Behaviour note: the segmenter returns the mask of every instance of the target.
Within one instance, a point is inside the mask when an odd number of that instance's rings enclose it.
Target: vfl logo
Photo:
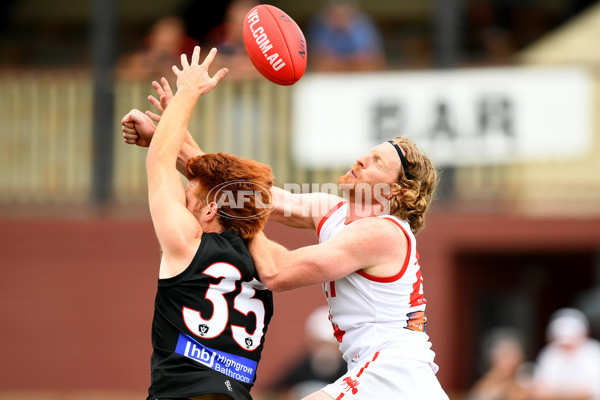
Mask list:
[[[347,392],[351,390],[353,395],[356,395],[358,391],[358,387],[359,383],[357,379],[353,379],[349,377],[347,377],[343,379],[343,381],[345,386],[343,391]]]
[[[209,327],[205,324],[200,324],[198,328],[200,336],[204,336],[208,333],[209,329]]]
[[[252,347],[253,343],[253,342],[252,338],[248,337],[245,339],[245,343],[248,350],[249,349]]]

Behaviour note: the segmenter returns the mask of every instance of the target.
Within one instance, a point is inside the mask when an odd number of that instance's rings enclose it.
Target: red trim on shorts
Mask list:
[[[317,235],[320,236],[320,231],[323,225],[330,216],[337,210],[346,203],[344,202],[346,201],[341,201],[331,209],[323,216],[318,225],[317,230]]]
[[[371,275],[361,270],[356,271],[359,275],[369,280],[381,283],[389,283],[394,282],[402,278],[408,267],[409,262],[410,258],[411,250],[412,245],[410,237],[402,225],[398,221],[393,218],[386,217],[384,216],[383,218],[396,224],[403,232],[407,239],[408,243],[407,253],[402,267],[400,271],[396,274],[392,276],[388,277],[380,277]]]
[[[379,352],[376,352],[372,360],[367,362],[364,367],[362,367],[358,374],[356,376],[357,378],[361,376],[364,371],[365,370],[367,369],[371,362],[373,362],[378,358]]]
[[[373,357],[371,361],[366,362],[366,363],[360,370],[356,376],[355,380],[350,377],[352,376],[346,376],[340,384],[345,387],[341,390],[344,390],[337,396],[335,400],[340,400],[344,397],[347,392],[350,395],[355,395],[360,389],[359,387],[360,381],[359,379],[363,373],[369,366],[373,362],[377,359],[380,352],[376,352]]]
[[[369,367],[370,362],[371,361],[367,362],[363,368],[361,368],[361,369],[357,375],[356,376],[357,378],[360,377],[365,369]]]

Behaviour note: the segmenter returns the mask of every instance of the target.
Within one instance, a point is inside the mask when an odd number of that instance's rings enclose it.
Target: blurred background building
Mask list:
[[[278,185],[304,191],[317,190],[341,176],[367,146],[399,133],[413,137],[432,157],[441,170],[440,192],[418,241],[428,304],[428,329],[440,368],[439,379],[453,400],[463,398],[481,375],[482,344],[499,326],[519,331],[525,362],[533,362],[546,343],[546,326],[554,310],[575,307],[587,315],[591,337],[600,337],[600,3],[589,0],[339,0],[271,1],[294,18],[307,35],[309,66],[303,79],[292,87],[277,87],[247,68],[235,23],[237,1],[206,2],[186,0],[73,1],[5,0],[0,6],[0,282],[0,399],[40,399],[142,398],[149,383],[150,329],[159,255],[146,205],[145,150],[121,144],[120,118],[132,108],[149,109],[150,81],[161,77],[128,72],[128,61],[149,48],[154,24],[166,16],[177,19],[183,50],[196,41],[205,47],[216,44],[230,60],[233,74],[200,103],[192,121],[192,133],[206,151],[228,151],[272,165]],[[282,367],[304,356],[305,320],[312,311],[325,303],[319,286],[276,295],[275,311],[257,380],[255,397],[267,399]],[[374,29],[375,61],[342,71],[329,57],[311,53],[311,23],[329,7],[342,4],[360,15],[362,29]],[[292,248],[317,242],[313,234],[268,224],[267,231]],[[346,58],[362,44],[339,28],[333,37]],[[338,23],[352,21],[348,8],[336,14]]]

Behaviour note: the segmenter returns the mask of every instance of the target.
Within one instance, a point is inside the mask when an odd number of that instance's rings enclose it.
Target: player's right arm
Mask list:
[[[273,210],[270,215],[270,220],[278,222],[290,227],[316,230],[320,222],[326,214],[342,200],[340,197],[325,193],[295,193],[276,187],[272,187],[273,205]]]
[[[142,147],[149,147],[156,129],[156,124],[160,122],[162,114],[173,97],[173,93],[167,80],[163,77],[161,80],[162,85],[155,81],[152,84],[157,94],[158,99],[153,96],[148,96],[148,100],[156,107],[160,114],[157,114],[150,111],[143,112],[134,108],[124,116],[121,122],[124,141],[128,144],[133,144]],[[191,135],[189,131],[186,131],[186,135],[177,159],[177,169],[181,174],[186,175],[186,169],[187,161],[198,156],[205,154]]]
[[[336,280],[360,270],[369,275],[382,278],[387,278],[398,275],[405,264],[409,243],[407,238],[398,226],[383,218],[360,218],[344,228],[331,239],[319,244],[303,247],[290,251],[280,244],[269,239],[261,232],[249,241],[248,248],[253,259],[261,281],[272,291],[287,291],[302,287]]]

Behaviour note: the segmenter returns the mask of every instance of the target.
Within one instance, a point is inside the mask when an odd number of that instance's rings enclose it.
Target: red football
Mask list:
[[[281,10],[271,5],[261,4],[251,9],[247,14],[244,22],[243,33],[244,42],[247,53],[253,64],[262,75],[274,83],[281,85],[291,85],[298,81],[305,71],[307,63],[306,41],[301,30],[294,20]]]

